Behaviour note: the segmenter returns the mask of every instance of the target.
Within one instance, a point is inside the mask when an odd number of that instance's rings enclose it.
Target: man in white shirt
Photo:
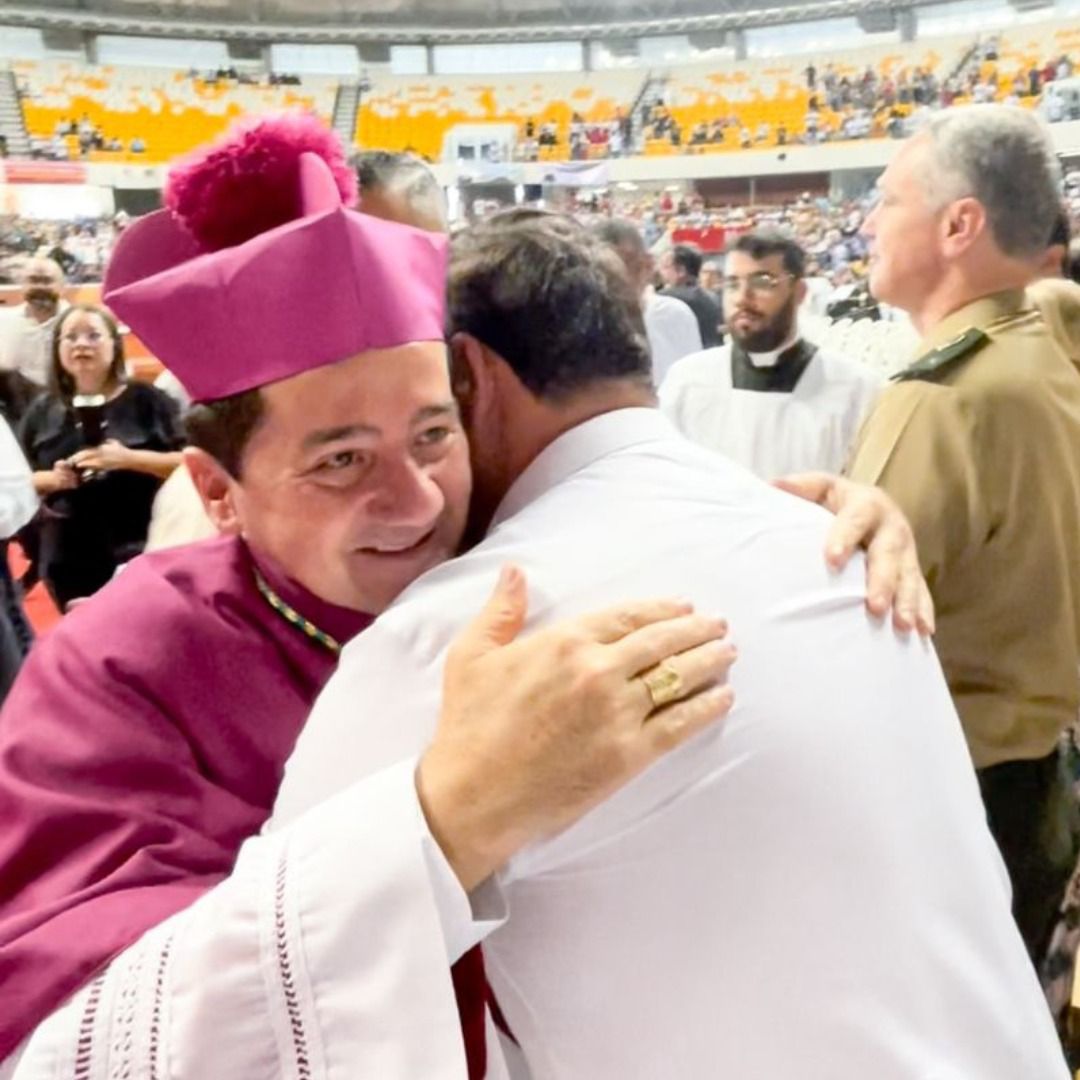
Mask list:
[[[16,371],[40,387],[47,386],[52,356],[52,337],[57,320],[69,306],[62,296],[64,273],[55,261],[45,258],[35,258],[28,261],[22,272],[23,304],[0,317],[0,370]]]
[[[639,290],[652,363],[653,385],[659,386],[674,363],[683,357],[702,350],[702,341],[697,319],[688,305],[675,297],[658,294],[651,286],[654,264],[638,228],[628,219],[613,218],[603,220],[594,226],[594,232],[598,238],[612,247],[622,260],[631,281]]]
[[[23,610],[21,591],[13,579],[7,563],[7,540],[32,519],[38,508],[39,502],[33,485],[30,467],[6,420],[0,415],[0,557],[0,694],[1,704],[31,644],[33,635]]]
[[[510,559],[526,568],[537,602],[533,625],[641,589],[684,592],[701,608],[729,612],[741,653],[731,679],[737,704],[724,729],[701,735],[561,834],[514,857],[499,880],[510,917],[484,944],[498,1002],[536,1080],[589,1077],[770,1080],[795,1073],[807,1080],[1065,1080],[1066,1071],[1045,1004],[1010,913],[1008,882],[987,827],[963,737],[932,648],[870,622],[862,606],[857,572],[828,575],[815,559],[825,525],[822,516],[682,438],[652,404],[635,295],[599,248],[564,222],[518,220],[481,226],[456,240],[449,290],[455,389],[471,430],[477,515],[491,530],[474,550],[417,581],[365,636],[347,647],[287,766],[274,820],[283,824],[378,765],[408,758],[424,746],[436,727],[446,646],[501,564]],[[389,695],[377,713],[358,719],[355,701],[372,684],[410,687],[409,697]],[[669,671],[649,690],[660,698],[679,678]]]
[[[119,739],[117,749],[137,783],[119,768],[107,770],[112,786],[104,796],[97,775],[78,766],[78,776],[57,792],[51,778],[63,774],[64,739],[50,726],[47,754],[28,752],[27,742],[0,755],[0,766],[39,760],[46,783],[27,782],[25,775],[0,787],[14,795],[13,846],[34,854],[5,864],[4,887],[29,900],[29,910],[12,911],[17,899],[0,903],[0,924],[35,930],[49,885],[41,876],[58,863],[63,893],[82,870],[18,830],[47,822],[50,833],[69,836],[84,861],[102,867],[111,887],[131,881],[115,852],[134,849],[135,871],[148,888],[128,888],[117,902],[69,923],[88,949],[97,949],[109,912],[118,912],[126,930],[142,915],[131,896],[157,901],[161,921],[100,970],[80,963],[78,988],[0,1067],[3,1080],[79,1075],[91,1080],[122,1074],[134,1080],[156,1080],[165,1061],[172,1078],[260,1080],[273,1076],[372,1076],[384,1080],[458,1079],[475,1061],[464,1042],[447,969],[501,913],[497,894],[488,905],[481,889],[470,904],[466,894],[532,835],[548,835],[597,802],[617,781],[675,742],[689,738],[727,699],[728,690],[716,687],[732,657],[708,646],[688,653],[665,631],[624,634],[657,603],[584,621],[562,634],[555,628],[502,648],[520,630],[526,614],[525,575],[510,572],[457,653],[457,667],[448,667],[446,748],[425,765],[400,764],[366,779],[291,827],[248,841],[230,878],[194,902],[222,857],[212,853],[182,886],[185,908],[166,920],[160,891],[191,865],[190,842],[209,829],[200,816],[213,816],[215,830],[232,821],[230,807],[246,808],[254,794],[220,801],[204,787],[203,772],[223,770],[221,751],[156,753],[142,740]],[[259,614],[281,614],[280,632],[311,639],[311,647],[337,643],[310,620],[331,618],[337,635],[342,608],[307,598],[297,581],[311,552],[313,512],[307,512],[282,580],[263,593],[240,564],[240,582],[248,581],[253,613],[226,574],[208,579],[205,559],[176,575],[218,604],[173,600],[166,622],[153,615],[155,642],[170,636],[176,647],[135,650],[152,668],[153,690],[136,678],[136,656],[121,659],[101,626],[121,624],[134,641],[150,640],[130,626],[137,606],[118,603],[110,611],[97,597],[49,640],[57,681],[21,713],[34,731],[41,730],[42,701],[77,729],[75,754],[80,763],[87,761],[84,714],[101,693],[115,696],[116,707],[102,710],[141,731],[151,724],[151,745],[182,728],[187,745],[199,745],[194,716],[174,693],[179,689],[209,695],[195,711],[242,763],[245,782],[265,769],[266,745],[293,706],[279,697],[253,697],[256,688],[281,687],[277,664],[253,658],[243,639],[251,617],[262,630],[256,640],[274,642],[274,617],[264,626]],[[280,546],[297,513],[295,496],[265,517],[253,488],[229,489],[248,510],[234,517],[220,483],[232,484],[207,458],[217,453],[250,482],[261,474],[278,494],[282,472],[249,444],[254,437],[272,456],[288,445],[307,445],[318,461],[319,491],[308,488],[309,467],[298,480],[325,509],[357,523],[351,476],[362,476],[360,494],[374,502],[381,536],[399,547],[406,518],[417,526],[415,497],[403,489],[417,479],[414,470],[393,468],[394,453],[428,453],[429,437],[383,439],[393,409],[426,416],[409,404],[418,388],[399,363],[379,366],[388,377],[405,379],[384,391],[337,363],[301,373],[301,397],[296,382],[279,379],[270,390],[297,410],[298,430],[262,415],[252,432],[249,398],[197,412],[203,445],[211,447],[200,474],[215,521],[227,531],[241,530],[246,544],[274,533]],[[897,563],[908,529],[899,528],[878,495],[853,499],[832,535],[840,545],[865,534],[876,516],[878,534],[869,544],[886,578],[900,570],[899,614],[903,615],[905,585],[921,581],[911,545]],[[0,1039],[28,1021],[28,968],[74,960],[73,938],[44,947],[40,936],[20,953],[22,965],[0,954]],[[200,383],[231,364],[256,379],[266,352],[237,357],[235,345],[211,356],[190,353],[185,320],[177,320],[177,336],[157,337],[159,347],[200,397]],[[671,703],[662,683],[664,707],[658,711],[645,682],[606,669],[607,659],[621,656],[634,670],[648,673],[654,663],[677,652],[683,691],[703,690],[693,703]],[[131,229],[112,269],[132,273],[132,243],[158,253],[174,224],[157,216]],[[143,613],[160,593],[150,561],[139,561],[110,588],[138,596]],[[406,584],[398,551],[388,550],[384,565],[363,576],[364,589],[397,590]],[[444,294],[441,279],[421,278],[422,260],[410,261],[413,315],[425,312],[424,299]],[[152,808],[150,848],[168,849],[166,874],[140,839],[144,797]],[[342,389],[362,397],[371,411],[342,427]],[[139,333],[162,308],[156,301],[133,311],[130,300],[121,311]],[[442,403],[430,409],[435,442],[455,437]],[[109,802],[122,834],[112,832],[112,816],[79,812],[83,795]],[[384,696],[411,692],[380,680],[366,696],[372,709],[381,709]],[[232,716],[240,727],[254,722],[261,746],[252,753],[230,726]],[[444,348],[432,356],[445,404],[450,391]],[[125,677],[102,679],[62,656],[73,654]],[[203,664],[214,656],[237,670],[235,685]],[[413,239],[390,234],[378,250],[399,252]],[[194,644],[199,660],[178,659],[178,638]],[[808,498],[829,500],[851,486],[839,482],[831,492],[807,490]],[[99,770],[113,751],[99,740],[91,755]],[[708,636],[723,633],[710,612],[688,622],[711,627]],[[216,622],[241,631],[221,645]],[[65,806],[52,815],[40,802],[55,795]],[[342,573],[335,560],[317,559],[320,572]],[[501,1076],[498,1056],[493,1049],[486,1077]],[[159,701],[172,701],[165,726],[158,724]],[[343,322],[351,328],[364,325],[362,307]],[[887,580],[871,576],[869,605]],[[301,674],[304,647],[285,667]],[[215,273],[202,255],[191,274]],[[33,881],[21,889],[13,879],[21,867]],[[184,824],[175,842],[170,821],[179,812]],[[366,468],[372,454],[379,458],[379,474],[373,478]],[[80,697],[80,709],[65,708],[64,694]],[[214,712],[226,698],[245,708]],[[93,887],[87,900],[117,896]],[[289,357],[302,363],[305,355],[295,346]],[[102,863],[93,854],[104,847],[110,855]],[[186,565],[194,549],[176,557]],[[79,649],[76,633],[92,644]],[[486,1017],[479,1000],[480,1031]],[[279,226],[287,237],[296,226]],[[314,246],[321,259],[325,241]]]
[[[738,238],[726,259],[724,283],[724,315],[732,343],[684,358],[672,368],[660,389],[660,407],[685,436],[711,449],[718,450],[767,480],[792,472],[820,470],[835,472],[842,468],[855,435],[883,385],[882,376],[861,363],[819,349],[799,334],[798,311],[806,296],[805,253],[795,241],[778,232],[764,230]]]
[[[38,509],[39,501],[34,489],[30,467],[7,421],[0,415],[0,540],[7,540],[31,520]]]

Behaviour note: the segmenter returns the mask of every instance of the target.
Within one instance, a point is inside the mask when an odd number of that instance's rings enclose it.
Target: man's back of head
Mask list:
[[[448,228],[446,205],[441,189],[431,170],[424,161],[410,153],[372,150],[361,152],[355,159],[361,197],[361,210],[374,216],[434,232],[446,232]]]
[[[613,217],[601,219],[591,225],[590,231],[595,238],[611,247],[622,260],[631,280],[640,290],[644,290],[649,283],[653,267],[652,259],[647,249],[641,232],[633,222],[626,218]]]
[[[676,284],[685,285],[696,285],[702,267],[703,259],[700,249],[692,244],[680,243],[674,245],[671,251],[671,262]]]
[[[533,396],[561,402],[606,382],[627,380],[640,383],[649,379],[649,356],[637,295],[620,260],[609,248],[573,219],[540,211],[512,210],[469,228],[453,239],[448,294],[450,332],[469,334],[500,356]]]
[[[448,287],[448,322],[451,334],[454,391],[469,431],[474,483],[474,520],[482,523],[523,468],[560,432],[600,412],[625,406],[654,404],[650,355],[638,294],[619,257],[573,218],[525,208],[508,210],[462,232],[453,239]]]

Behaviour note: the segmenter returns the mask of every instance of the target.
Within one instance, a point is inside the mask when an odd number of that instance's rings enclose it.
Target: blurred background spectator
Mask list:
[[[183,439],[176,405],[168,395],[148,384],[127,380],[121,336],[110,314],[92,305],[74,305],[63,314],[54,333],[49,387],[25,413],[19,437],[33,472],[34,486],[43,503],[31,545],[40,575],[60,607],[93,593],[110,579],[119,566],[142,550],[146,539],[153,499],[162,481],[179,465]]]

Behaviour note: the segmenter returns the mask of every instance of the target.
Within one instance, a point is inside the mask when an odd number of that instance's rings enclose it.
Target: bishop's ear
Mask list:
[[[203,450],[189,446],[183,452],[184,464],[181,468],[186,467],[196,490],[211,521],[218,531],[224,534],[237,535],[241,532],[241,523],[236,502],[236,483],[225,468],[213,457]]]

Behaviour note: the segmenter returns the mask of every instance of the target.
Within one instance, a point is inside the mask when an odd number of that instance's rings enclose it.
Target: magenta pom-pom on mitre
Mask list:
[[[223,138],[180,161],[170,169],[164,192],[165,205],[182,221],[201,249],[208,252],[236,246],[301,216],[300,160],[303,153],[315,153],[328,165],[345,207],[357,205],[357,180],[338,136],[310,113],[294,111],[237,123]]]

